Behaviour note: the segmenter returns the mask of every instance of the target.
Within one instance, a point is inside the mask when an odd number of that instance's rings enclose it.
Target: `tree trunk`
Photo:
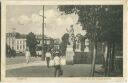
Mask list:
[[[108,69],[109,67],[108,68],[109,62],[109,53],[110,51],[109,46],[110,48],[109,44],[106,45],[105,54],[105,76],[108,76]]]
[[[115,54],[115,43],[113,43],[112,46],[112,56],[111,69],[112,73],[115,69],[114,70],[115,67],[114,66]]]
[[[102,67],[105,68],[105,56],[107,52],[106,53],[107,48],[106,47],[104,44],[103,42],[102,44]],[[105,46],[105,50],[104,47],[104,45]]]
[[[104,63],[105,69],[105,73],[104,73],[106,77],[107,69],[107,61],[108,49],[108,45],[105,45],[105,50],[104,54],[105,64]]]
[[[109,46],[109,50],[108,61],[108,73],[107,71],[108,74],[106,75],[110,76],[111,68],[112,56],[111,58],[112,54],[112,46],[111,42]]]
[[[93,55],[92,65],[91,74],[92,78],[94,76],[95,68],[95,63],[97,51],[97,43],[94,44]]]
[[[105,64],[105,76],[110,76],[111,70],[112,65],[111,67],[112,64],[112,44],[110,43],[109,42],[108,47],[107,56]]]

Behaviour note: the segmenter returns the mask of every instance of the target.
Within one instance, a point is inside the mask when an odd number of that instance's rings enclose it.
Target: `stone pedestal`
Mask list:
[[[73,65],[73,61],[74,53],[72,45],[68,45],[67,47],[66,54],[66,64],[69,65]]]
[[[89,47],[87,45],[86,48],[85,47],[84,52],[89,52]]]

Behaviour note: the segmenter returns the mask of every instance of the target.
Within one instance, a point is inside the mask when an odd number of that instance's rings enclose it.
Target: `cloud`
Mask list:
[[[66,33],[66,28],[69,28],[71,26],[69,25],[76,24],[77,23],[78,17],[76,14],[66,15],[61,15],[61,13],[59,11],[55,10],[48,10],[45,12],[46,16],[46,23],[47,23],[45,31],[47,33],[44,33],[52,37],[57,38],[61,38],[64,33]]]
[[[70,25],[74,25],[75,34],[83,32],[82,31],[82,27],[80,25],[76,25],[76,24],[78,20],[78,15],[74,14],[75,13],[68,15],[61,15],[61,11],[60,13],[57,9],[54,8],[53,10],[52,8],[47,10],[44,12],[46,19],[45,17],[45,21],[46,25],[44,31],[45,29],[45,35],[47,35],[51,37],[57,38],[61,38],[64,33],[66,33],[66,28],[70,28]],[[15,21],[19,22],[18,23],[16,27],[17,27],[16,29],[18,30],[15,30],[23,33],[35,32],[33,33],[39,34],[43,32],[41,32],[42,30],[42,10],[37,11],[39,12],[35,12],[28,15],[24,14],[25,15],[21,15],[17,18],[13,18],[9,20],[13,20],[10,22],[14,22],[16,23]]]
[[[10,21],[12,23],[16,23],[17,21],[14,17],[10,18],[9,22]]]
[[[40,24],[42,20],[41,16],[40,16],[37,14],[32,14],[31,19],[33,23],[36,23],[40,22]]]
[[[24,15],[21,15],[18,19],[18,23],[22,25],[28,24],[31,20],[28,16]]]

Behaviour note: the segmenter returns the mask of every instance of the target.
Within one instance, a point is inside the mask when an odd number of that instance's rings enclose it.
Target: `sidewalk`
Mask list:
[[[46,65],[45,62],[46,61],[33,61],[35,62],[31,62],[27,64],[27,63],[14,64],[8,65],[6,66],[6,70],[13,69],[15,69],[25,67],[33,66]]]
[[[26,64],[28,63],[22,63],[16,64],[6,65],[6,70],[15,69],[24,67],[37,66],[46,66],[46,64],[47,66],[46,61],[43,61],[39,60],[41,61],[37,61],[31,62],[30,60],[30,63]],[[66,62],[64,58],[61,59],[61,64],[64,65],[66,64]],[[50,65],[54,64],[52,62],[54,61],[50,61]]]

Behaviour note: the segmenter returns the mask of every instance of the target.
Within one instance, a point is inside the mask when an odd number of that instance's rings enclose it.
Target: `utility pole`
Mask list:
[[[42,18],[43,18],[42,21],[43,19],[42,26],[42,55],[41,59],[44,61],[45,60],[44,47],[44,4],[43,6],[43,10],[42,15],[43,13]]]

